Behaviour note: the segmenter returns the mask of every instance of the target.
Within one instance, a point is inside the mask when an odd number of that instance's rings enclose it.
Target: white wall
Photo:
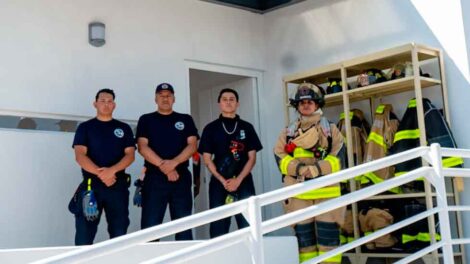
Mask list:
[[[80,169],[76,163],[72,149],[73,133],[22,130],[10,129],[0,129],[0,143],[2,147],[0,158],[2,171],[0,178],[2,189],[0,197],[0,248],[14,248],[48,246],[73,245],[75,231],[74,226],[75,222],[74,217],[67,209],[69,201],[81,180],[81,174]],[[140,230],[140,209],[130,205],[130,215],[131,223],[128,231]],[[103,214],[98,234],[95,241],[101,241],[109,238],[106,230],[106,220]],[[138,157],[129,170],[134,179],[138,176],[143,163],[142,158]],[[130,188],[133,195],[134,188]]]
[[[186,60],[200,60],[213,63],[223,63],[241,67],[262,68],[264,63],[261,57],[263,44],[262,27],[262,16],[248,12],[195,0],[146,0],[138,1],[116,0],[85,1],[59,0],[29,1],[0,0],[0,100],[0,110],[26,111],[64,115],[94,116],[92,101],[97,90],[107,86],[117,92],[117,108],[114,117],[136,121],[141,114],[155,110],[154,91],[156,84],[164,81],[172,83],[176,90],[176,111],[189,112],[189,97]],[[71,146],[73,134],[12,131],[0,131],[1,161],[2,173],[0,178],[7,190],[0,193],[0,218],[3,225],[0,229],[0,248],[73,245],[74,219],[65,207],[81,176],[79,168],[75,163]],[[96,20],[106,23],[106,44],[99,49],[88,44],[88,23]],[[139,230],[140,225],[140,210],[131,206],[131,224],[129,231]],[[103,217],[96,242],[107,238],[105,221]],[[135,179],[142,165],[142,161],[139,157],[130,171]],[[134,190],[131,186],[131,196]]]
[[[136,120],[140,114],[154,110],[153,92],[157,83],[165,81],[172,83],[176,89],[176,108],[182,111],[188,111],[188,96],[186,86],[184,59],[201,60],[210,62],[257,68],[262,68],[261,49],[263,45],[261,16],[231,8],[193,0],[153,0],[137,1],[117,0],[85,1],[59,0],[31,1],[1,0],[0,5],[0,34],[2,38],[0,45],[0,109],[14,109],[53,113],[87,115],[93,115],[93,110],[90,106],[92,98],[99,88],[108,87],[116,89],[118,107],[116,111],[116,117]],[[106,44],[99,49],[88,44],[88,23],[96,20],[106,23]]]
[[[71,145],[73,134],[69,133],[14,130],[0,130],[0,135],[2,150],[0,154],[2,173],[0,177],[3,186],[0,195],[0,209],[1,213],[0,222],[0,248],[27,247],[43,245],[48,246],[64,244],[73,245],[74,233],[74,222],[72,214],[68,213],[67,208],[68,203],[79,181],[80,172],[74,167],[75,162]]]

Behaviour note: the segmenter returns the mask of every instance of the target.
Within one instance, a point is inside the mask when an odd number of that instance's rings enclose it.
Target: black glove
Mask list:
[[[138,207],[141,207],[142,205],[142,193],[143,181],[139,179],[138,179],[134,182],[134,186],[136,187],[133,199],[133,204]]]

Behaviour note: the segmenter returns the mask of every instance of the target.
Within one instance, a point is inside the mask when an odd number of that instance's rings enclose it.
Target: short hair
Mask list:
[[[238,92],[233,89],[229,88],[225,88],[221,90],[218,96],[217,102],[220,103],[220,100],[223,93],[233,93],[235,95],[237,103],[239,101],[239,97]]]
[[[95,101],[97,101],[99,97],[99,94],[103,93],[107,93],[112,95],[114,101],[115,97],[115,94],[113,90],[108,88],[104,88],[104,89],[99,90],[96,95],[95,97]]]

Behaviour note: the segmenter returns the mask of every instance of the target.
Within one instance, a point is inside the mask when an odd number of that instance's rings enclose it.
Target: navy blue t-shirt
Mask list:
[[[209,153],[214,155],[214,163],[216,166],[219,173],[222,173],[220,169],[226,159],[238,159],[236,168],[235,169],[235,175],[239,174],[248,160],[248,152],[254,150],[257,152],[263,148],[261,143],[252,125],[249,123],[241,119],[237,114],[235,118],[226,118],[220,115],[219,118],[210,123],[204,128],[198,150],[201,153]],[[226,177],[230,177],[234,175],[229,176],[223,175]]]
[[[119,162],[125,155],[125,149],[129,147],[135,147],[135,143],[132,130],[129,125],[123,122],[113,119],[109,121],[101,121],[96,118],[94,118],[82,123],[78,127],[74,137],[73,146],[80,145],[87,147],[87,156],[99,167],[109,167]],[[94,175],[82,169],[83,176],[90,176]]]
[[[191,116],[190,115],[173,112],[168,115],[163,115],[157,112],[152,112],[141,116],[138,122],[136,138],[146,138],[148,141],[148,145],[157,155],[163,159],[172,159],[179,155],[184,150],[188,144],[187,139],[192,136],[200,137],[198,135],[197,129]],[[158,171],[158,167],[145,160],[145,165],[149,173],[152,172]],[[187,161],[178,165],[177,169],[187,169],[189,163]]]

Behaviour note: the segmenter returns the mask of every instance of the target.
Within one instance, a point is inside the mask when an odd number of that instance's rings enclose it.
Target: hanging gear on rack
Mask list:
[[[439,110],[431,103],[429,99],[424,98],[423,103],[425,126],[425,132],[428,144],[439,143],[442,147],[457,148],[457,144],[447,123]],[[420,146],[420,131],[418,127],[418,123],[416,103],[416,99],[411,99],[408,104],[407,109],[399,126],[393,142],[392,148],[390,150],[390,154],[396,154]],[[421,158],[417,158],[412,160],[406,161],[395,165],[395,176],[399,176],[405,173],[422,166]],[[447,168],[452,167],[461,167],[463,164],[463,159],[459,157],[447,157],[443,159],[443,167]],[[421,179],[404,185],[409,189],[405,189],[410,192],[419,191],[424,191],[423,179]]]
[[[374,208],[370,208],[366,210],[362,210],[359,214],[359,219],[361,230],[365,234],[363,235],[368,235],[390,225],[394,223],[394,218],[387,209]],[[396,244],[398,240],[390,233],[369,242],[365,245],[367,249],[372,250],[390,248]]]
[[[429,227],[427,218],[424,218],[405,227],[399,230],[399,232],[401,235],[401,247],[407,252],[415,252],[429,246],[431,240],[431,236],[429,232]],[[403,219],[409,218],[425,211],[426,211],[426,206],[415,199],[401,199],[402,208],[402,212],[399,214],[402,215]],[[438,241],[441,239],[438,227],[440,222],[436,221],[435,239]],[[434,220],[438,220],[436,216]]]
[[[380,104],[375,111],[374,120],[371,129],[371,131],[367,139],[364,158],[364,162],[367,162],[385,157],[388,153],[393,141],[394,136],[397,130],[399,122],[397,117],[393,112],[393,106],[389,104]],[[373,172],[369,172],[359,177],[361,185],[376,184],[380,183],[387,179],[393,177],[393,167],[385,168]],[[390,192],[397,193],[401,192],[400,188],[396,187],[389,190]]]
[[[351,120],[352,148],[354,165],[358,165],[363,163],[364,152],[365,150],[367,138],[370,131],[370,125],[365,118],[363,112],[359,109],[352,109],[347,117]],[[337,125],[343,136],[346,138],[345,114],[341,112],[340,116],[340,120]]]

